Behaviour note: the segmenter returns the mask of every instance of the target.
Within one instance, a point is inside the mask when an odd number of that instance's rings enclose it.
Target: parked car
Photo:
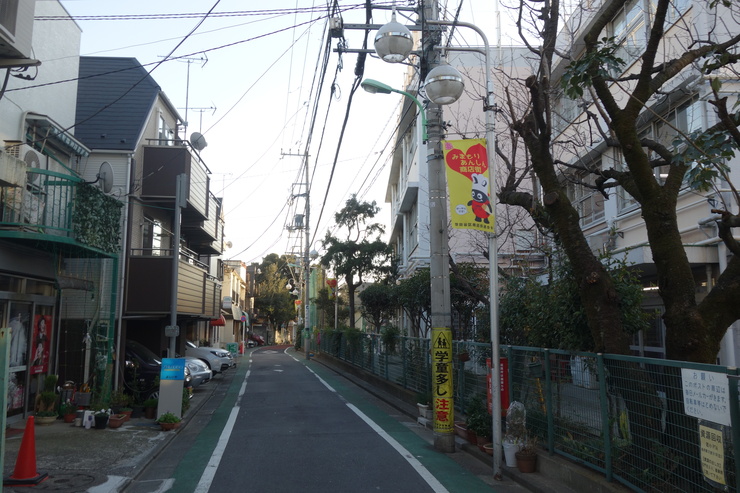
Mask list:
[[[159,393],[158,378],[161,373],[162,360],[155,353],[141,343],[131,340],[126,341],[124,372],[124,379],[128,392],[134,394],[138,394],[141,400],[152,398],[158,398]],[[191,370],[186,363],[185,369],[184,388],[192,388],[192,377]]]
[[[186,356],[191,356],[199,359],[207,363],[211,371],[215,374],[235,366],[235,362],[230,352],[223,349],[211,347],[196,346],[193,342],[188,340],[186,343]]]
[[[195,388],[209,381],[212,377],[212,372],[205,362],[197,358],[188,356],[186,358],[186,367],[189,371],[192,379],[191,382],[192,387]]]
[[[151,394],[158,392],[157,378],[161,372],[161,359],[145,346],[135,341],[126,340],[125,351],[124,379],[128,391],[135,394],[139,394],[143,399],[149,398]]]

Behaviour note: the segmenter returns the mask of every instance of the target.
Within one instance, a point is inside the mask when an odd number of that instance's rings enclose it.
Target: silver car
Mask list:
[[[186,356],[191,356],[200,359],[206,363],[214,374],[221,372],[235,365],[235,361],[230,352],[223,349],[211,347],[197,347],[192,341],[186,340]]]
[[[212,377],[212,372],[206,363],[199,359],[194,357],[186,357],[186,367],[189,369],[191,378],[191,386],[195,388],[209,381]]]

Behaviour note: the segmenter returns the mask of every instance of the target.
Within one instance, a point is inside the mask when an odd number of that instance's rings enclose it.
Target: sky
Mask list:
[[[303,214],[306,178],[303,155],[308,150],[311,250],[321,251],[321,240],[334,224],[334,215],[354,193],[363,201],[376,201],[381,209],[376,221],[390,225],[390,207],[385,201],[394,132],[402,97],[398,95],[372,95],[359,88],[351,98],[357,54],[336,54],[338,39],[331,39],[331,52],[326,56],[327,4],[302,0],[258,2],[239,0],[115,1],[103,0],[61,0],[82,29],[81,54],[87,56],[135,57],[144,65],[161,62],[150,74],[188,123],[187,136],[200,131],[209,145],[200,153],[211,173],[211,192],[224,199],[225,239],[231,244],[223,258],[259,263],[266,254],[302,253],[306,245],[285,227],[293,223],[296,214]],[[460,18],[485,30],[491,43],[495,42],[494,2],[486,0],[463,1]],[[363,78],[372,78],[402,89],[406,66],[386,63],[373,56],[367,56]],[[365,13],[360,0],[341,0],[343,23],[365,23]],[[362,48],[363,31],[344,30],[349,49]],[[373,23],[383,24],[391,20],[390,10],[373,10]],[[457,35],[462,43],[479,44],[471,30]],[[447,10],[457,11],[457,3],[447,2]],[[372,49],[373,31],[367,45]]]

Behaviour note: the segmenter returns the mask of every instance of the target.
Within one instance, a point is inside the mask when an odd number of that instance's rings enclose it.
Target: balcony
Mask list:
[[[207,220],[209,216],[209,179],[207,167],[191,153],[188,147],[182,146],[160,146],[144,146],[142,187],[141,198],[148,201],[171,205],[175,204],[177,176],[184,173],[187,177],[186,203],[182,213],[183,219],[183,224],[196,223]]]
[[[192,220],[186,221],[184,217],[181,226],[183,234],[188,240],[189,249],[190,248],[202,255],[219,255],[223,252],[222,248],[224,227],[222,216],[222,201],[209,192],[208,218],[205,220]]]
[[[65,244],[69,250],[83,250],[96,253],[101,256],[115,256],[119,251],[121,202],[102,193],[97,187],[85,184],[79,177],[61,172],[28,167],[24,162],[3,152],[0,156],[0,237],[43,249],[55,249],[57,244]]]
[[[173,261],[171,250],[154,249],[138,249],[133,251],[128,261],[125,312],[127,316],[142,315],[163,316],[170,313],[171,293],[171,281]],[[215,318],[220,316],[219,305],[221,286],[219,280],[209,274],[207,266],[197,260],[192,253],[182,250],[179,255],[177,293],[177,314],[205,318]]]

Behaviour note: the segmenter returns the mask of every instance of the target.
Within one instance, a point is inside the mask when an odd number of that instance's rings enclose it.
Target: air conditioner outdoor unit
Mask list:
[[[30,58],[32,50],[32,39],[35,5],[35,0],[3,0],[0,4],[0,58]]]

